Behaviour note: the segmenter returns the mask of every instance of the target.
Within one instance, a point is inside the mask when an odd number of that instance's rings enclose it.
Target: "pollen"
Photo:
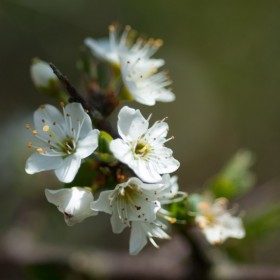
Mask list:
[[[130,25],[126,25],[125,28],[126,31],[130,31],[132,29]]]
[[[109,25],[108,29],[109,29],[110,32],[114,32],[116,29],[114,25]]]
[[[200,202],[199,205],[198,205],[201,210],[205,210],[209,209],[209,204],[205,202]]]
[[[163,41],[162,39],[157,39],[156,41],[155,39],[154,45],[159,48],[160,47],[162,46],[164,42]]]
[[[47,125],[43,126],[43,130],[44,132],[48,132],[49,131],[49,127],[50,126]]]

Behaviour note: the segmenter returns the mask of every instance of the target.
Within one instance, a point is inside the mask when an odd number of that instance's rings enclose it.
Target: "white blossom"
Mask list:
[[[59,211],[64,214],[64,218],[67,225],[71,226],[82,221],[86,218],[92,216],[96,215],[98,213],[90,208],[90,204],[93,200],[93,196],[90,190],[78,187],[73,187],[71,188],[67,188],[56,190],[46,189],[45,192],[46,197],[49,202],[57,206]]]
[[[159,67],[164,65],[164,59],[153,59],[151,58],[162,44],[162,40],[158,39],[150,39],[146,41],[140,38],[133,40],[129,39],[130,27],[126,27],[120,38],[114,25],[109,26],[109,39],[101,39],[97,40],[89,38],[85,39],[85,43],[91,50],[94,55],[100,59],[106,61],[119,68],[120,68],[124,84],[132,99],[140,103],[151,106],[155,104],[156,101],[166,102],[170,102],[174,100],[175,96],[167,87],[172,83],[164,72],[156,73]]]
[[[159,221],[160,220],[154,220],[156,221],[149,222],[137,221],[133,221],[131,225],[131,231],[129,247],[129,251],[131,255],[135,255],[139,253],[144,247],[147,243],[148,239],[157,249],[159,247],[158,246],[154,240],[153,238],[168,239],[170,239],[170,237],[165,231],[167,228],[167,226]]]
[[[121,67],[120,56],[129,56],[131,62],[135,61],[140,59],[142,61],[137,65],[141,67],[156,68],[160,67],[164,64],[164,60],[160,59],[150,59],[151,57],[158,49],[162,44],[162,40],[157,40],[151,39],[146,42],[142,39],[138,38],[134,44],[132,40],[129,40],[128,36],[130,33],[131,27],[127,25],[120,37],[117,28],[113,25],[109,25],[109,38],[98,39],[86,38],[84,42],[87,47],[91,50],[94,55],[100,59],[110,63],[118,67]]]
[[[156,101],[166,102],[170,102],[175,100],[175,95],[170,91],[172,90],[165,88],[171,85],[171,82],[165,73],[161,71],[157,73],[157,67],[153,61],[144,61],[139,57],[135,55],[126,55],[121,56],[121,72],[124,84],[133,99],[138,102],[142,104],[151,106],[155,105]]]
[[[25,169],[28,174],[33,174],[41,171],[54,170],[56,175],[61,182],[69,183],[73,180],[80,166],[82,159],[87,157],[92,154],[98,145],[98,139],[99,131],[96,129],[92,129],[92,123],[90,118],[79,103],[72,103],[61,107],[63,107],[63,115],[58,109],[51,105],[44,105],[34,112],[34,122],[35,128],[33,132],[34,137],[37,142],[36,145],[31,142],[27,145],[31,148],[35,148],[36,152],[31,155],[27,160]],[[29,123],[25,127],[30,128]]]
[[[199,227],[200,227],[208,242],[212,244],[218,244],[223,243],[226,239],[230,237],[240,239],[245,236],[245,232],[241,218],[236,216],[233,216],[227,208],[227,200],[224,198],[219,198],[212,203],[206,200],[201,202],[199,205],[199,209],[200,211],[196,217],[195,220]]]
[[[39,59],[34,59],[32,62],[30,69],[31,78],[33,82],[36,87],[49,88],[50,84],[51,81],[58,82],[58,79],[51,68],[48,63]]]
[[[91,203],[91,209],[108,213],[112,215],[111,220],[112,228],[114,233],[121,233],[125,227],[130,226],[133,221],[151,222],[155,220],[157,211],[160,209],[160,203],[156,200],[157,194],[156,190],[163,186],[160,184],[145,184],[136,177],[132,177],[127,181],[116,186],[114,190],[104,191],[100,193],[98,200]]]
[[[118,131],[121,138],[111,141],[110,148],[115,157],[122,162],[126,164],[145,182],[151,183],[160,182],[162,179],[161,174],[171,173],[178,169],[179,163],[172,155],[173,153],[171,149],[165,147],[164,143],[171,139],[166,139],[168,131],[168,124],[163,121],[158,121],[149,129],[149,120],[146,120],[139,111],[125,106],[120,110],[118,117]]]

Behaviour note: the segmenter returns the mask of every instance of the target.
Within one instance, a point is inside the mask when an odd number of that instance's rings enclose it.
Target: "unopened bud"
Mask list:
[[[31,78],[34,84],[37,88],[49,88],[51,82],[58,82],[58,79],[51,68],[48,63],[37,58],[33,58],[31,66],[30,69]]]

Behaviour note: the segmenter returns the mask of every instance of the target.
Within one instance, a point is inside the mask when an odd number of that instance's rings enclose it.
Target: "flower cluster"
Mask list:
[[[155,105],[156,101],[169,102],[176,98],[169,88],[170,81],[162,71],[157,70],[164,65],[164,60],[151,58],[162,44],[161,40],[134,38],[131,28],[127,27],[119,37],[116,26],[109,26],[109,39],[98,40],[87,38],[85,44],[92,55],[99,61],[103,61],[112,67],[115,76],[105,77],[110,82],[104,90],[97,82],[99,77],[88,77],[87,89],[90,97],[86,98],[79,94],[66,78],[52,66],[54,72],[47,63],[36,59],[31,68],[32,79],[38,89],[65,102],[61,104],[62,112],[52,105],[42,105],[34,113],[34,129],[27,123],[26,128],[31,131],[33,140],[27,145],[35,151],[27,160],[25,170],[29,174],[53,170],[59,181],[66,183],[65,188],[56,190],[46,189],[45,194],[48,201],[56,206],[64,216],[66,224],[71,226],[101,212],[111,215],[112,232],[120,233],[128,227],[131,231],[129,249],[131,255],[138,254],[149,241],[158,248],[154,238],[169,239],[168,224],[179,220],[173,209],[181,208],[183,224],[188,222],[187,195],[179,190],[176,176],[169,175],[178,169],[180,164],[173,156],[173,151],[164,145],[174,137],[167,137],[169,127],[165,119],[158,121],[150,125],[150,116],[146,119],[139,110],[126,106],[122,107],[119,112],[116,131],[112,131],[108,125],[106,108],[113,105],[117,107],[118,103],[109,99],[113,98],[119,101],[129,96],[126,100],[132,100],[149,106]],[[195,217],[195,221],[205,234],[208,241],[212,243],[222,242],[228,237],[240,238],[245,235],[240,219],[231,217],[219,199],[213,205],[200,203],[200,210]],[[86,185],[79,184],[80,165],[87,165],[92,167],[85,177],[89,178]],[[67,92],[62,87],[63,82],[66,83]],[[120,84],[115,87],[111,87],[116,81]],[[99,67],[94,62],[91,67]],[[129,92],[125,96],[122,91]],[[67,94],[72,98],[67,99]]]

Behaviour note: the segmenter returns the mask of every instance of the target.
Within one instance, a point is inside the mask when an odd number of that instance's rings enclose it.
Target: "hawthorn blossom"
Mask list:
[[[179,163],[172,155],[173,153],[171,149],[165,147],[163,144],[172,138],[166,139],[168,131],[168,124],[164,120],[156,122],[153,126],[149,128],[149,119],[147,120],[143,117],[140,111],[125,106],[120,110],[118,117],[118,131],[121,138],[116,139],[110,142],[110,148],[115,157],[122,162],[128,165],[144,182],[153,183],[160,182],[162,179],[161,174],[171,173],[178,169]]]
[[[160,248],[154,240],[154,238],[165,239],[170,239],[170,236],[166,232],[168,229],[168,224],[161,222],[162,218],[163,219],[169,222],[173,223],[177,220],[171,217],[169,212],[162,208],[163,205],[173,203],[173,202],[182,200],[186,194],[178,190],[177,176],[172,176],[172,178],[169,174],[165,174],[162,176],[161,187],[154,190],[154,194],[161,207],[157,212],[157,216],[155,220],[151,221],[133,221],[131,224],[131,228],[130,243],[129,250],[131,255],[136,255],[142,250],[149,240],[155,248]],[[176,199],[175,197],[179,195],[182,195]]]
[[[156,190],[163,186],[160,184],[145,184],[136,177],[132,177],[127,181],[116,186],[114,190],[104,191],[100,193],[98,200],[91,203],[91,209],[98,211],[102,211],[112,215],[111,218],[112,229],[114,233],[121,233],[125,227],[130,226],[131,222],[136,221],[151,222],[155,220],[157,211],[160,209],[160,203],[156,199]]]
[[[99,131],[96,129],[92,129],[92,123],[90,118],[79,103],[71,103],[61,107],[63,107],[63,115],[58,109],[51,105],[44,105],[35,111],[34,116],[34,122],[35,128],[33,131],[34,138],[37,144],[34,144],[30,141],[28,145],[31,148],[35,148],[36,152],[31,155],[27,160],[25,169],[28,174],[33,174],[41,171],[54,170],[57,177],[61,182],[68,183],[73,180],[81,164],[81,160],[92,154],[98,146],[98,141]],[[30,128],[29,123],[25,127]]]
[[[158,246],[154,240],[153,238],[168,239],[170,239],[170,236],[164,231],[168,228],[167,227],[166,225],[157,220],[151,222],[133,221],[131,225],[131,232],[129,246],[129,251],[131,255],[135,255],[139,253],[144,247],[147,244],[148,240],[157,248],[158,248]]]
[[[67,225],[71,226],[82,221],[87,217],[97,215],[98,212],[95,211],[90,208],[90,204],[93,200],[92,192],[84,188],[76,187],[71,188],[67,188],[56,190],[46,189],[45,192],[46,197],[49,202],[57,206],[59,211],[64,214],[64,218]]]
[[[161,71],[157,73],[157,68],[152,62],[148,63],[147,62],[143,63],[143,61],[139,58],[135,59],[135,55],[127,55],[121,57],[121,72],[124,84],[126,88],[131,95],[132,99],[142,104],[151,106],[155,105],[156,101],[165,102],[170,102],[175,100],[175,95],[170,91],[172,90],[165,88],[171,85],[171,82],[165,73]]]
[[[110,24],[109,29],[109,38],[98,39],[86,38],[84,42],[85,44],[91,51],[96,57],[100,59],[110,63],[115,66],[121,67],[120,56],[129,56],[131,61],[132,62],[138,60],[142,61],[137,66],[143,67],[156,68],[160,67],[165,64],[163,59],[151,59],[151,57],[158,49],[162,45],[162,41],[160,40],[149,39],[148,41],[144,41],[143,39],[139,38],[134,42],[128,38],[131,33],[131,26],[126,26],[122,34],[119,36],[116,26]]]
[[[97,40],[89,38],[85,38],[85,43],[91,50],[94,55],[100,59],[106,61],[119,68],[120,68],[124,84],[131,98],[140,103],[151,106],[155,104],[156,101],[166,102],[170,102],[175,99],[175,95],[170,90],[166,88],[171,82],[164,72],[156,73],[159,67],[164,65],[164,59],[153,59],[151,58],[163,43],[161,39],[150,39],[146,41],[140,38],[136,40],[129,40],[129,36],[131,29],[128,25],[120,37],[119,37],[115,26],[111,25],[109,28],[109,39],[101,39]]]
[[[212,244],[218,244],[223,243],[226,239],[230,237],[240,239],[245,236],[245,232],[241,218],[233,216],[227,208],[227,200],[224,198],[219,198],[212,203],[208,201],[203,201],[198,205],[200,211],[196,217],[195,220],[199,227],[200,227],[208,242]]]

